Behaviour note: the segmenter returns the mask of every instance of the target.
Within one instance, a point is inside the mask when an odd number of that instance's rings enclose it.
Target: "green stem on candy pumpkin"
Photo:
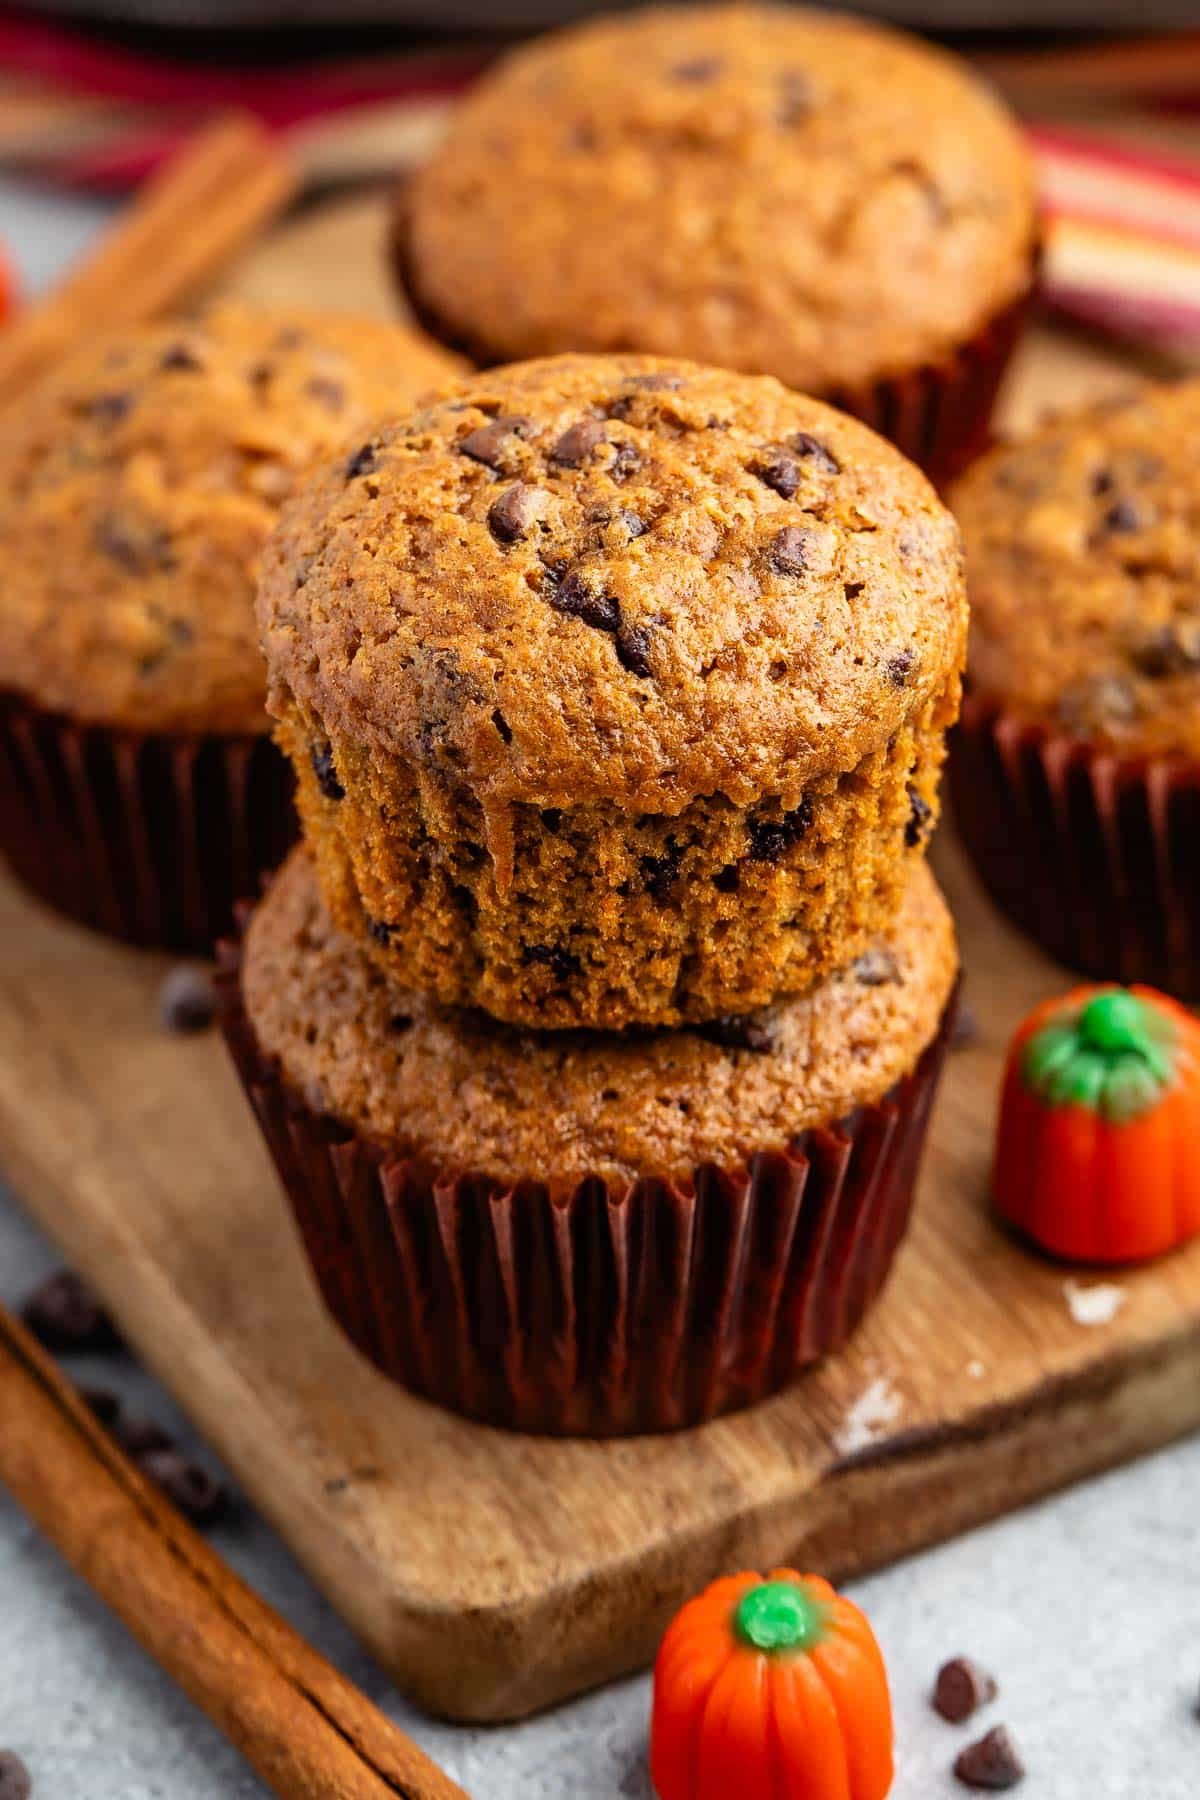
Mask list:
[[[766,1654],[808,1652],[822,1640],[826,1627],[825,1610],[796,1582],[775,1581],[761,1583],[746,1593],[736,1609],[733,1622],[735,1635],[747,1646]]]
[[[1027,1085],[1050,1107],[1076,1105],[1099,1113],[1112,1124],[1123,1124],[1151,1110],[1175,1079],[1174,1054],[1176,1034],[1172,1020],[1147,1001],[1125,989],[1115,988],[1096,994],[1079,1012],[1054,1018],[1033,1036],[1026,1048],[1021,1072]]]

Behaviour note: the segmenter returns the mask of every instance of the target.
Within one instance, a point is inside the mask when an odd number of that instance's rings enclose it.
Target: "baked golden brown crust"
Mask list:
[[[397,247],[413,299],[439,333],[486,363],[574,350],[641,350],[778,376],[793,387],[820,394],[857,386],[945,359],[1018,298],[1030,284],[1036,227],[1032,161],[1014,120],[961,62],[896,32],[821,12],[764,5],[652,9],[586,23],[519,48],[483,79],[455,116],[446,140],[402,196]]]
[[[403,329],[353,317],[226,306],[193,324],[175,323],[133,330],[81,351],[0,428],[0,548],[5,568],[0,630],[0,683],[47,707],[88,721],[147,730],[265,731],[263,669],[254,626],[253,594],[261,548],[283,501],[311,462],[382,412],[399,410],[457,374],[457,365],[442,349]]]
[[[957,960],[951,917],[924,860],[911,862],[903,905],[889,933],[860,963],[809,996],[697,1031],[603,1036],[514,1032],[478,1014],[456,1014],[390,982],[328,920],[307,850],[295,851],[250,923],[243,967],[244,1001],[260,1042],[311,1107],[331,1113],[365,1135],[426,1156],[450,1171],[478,1170],[506,1180],[526,1176],[566,1185],[590,1174],[620,1183],[646,1174],[681,1175],[706,1161],[733,1168],[761,1149],[783,1149],[797,1133],[879,1100],[913,1065],[933,1036],[954,982]]]
[[[1200,757],[1200,382],[1195,380],[1168,387],[1149,387],[1053,421],[1025,443],[1002,447],[984,458],[960,482],[951,498],[965,532],[971,605],[971,678],[975,688],[1020,716],[1129,754],[1166,753]]]
[[[494,372],[388,429],[314,478],[287,508],[265,557],[259,609],[281,739],[300,775],[302,811],[334,916],[382,962],[454,1004],[474,1003],[519,1024],[619,1026],[703,1017],[800,989],[854,954],[895,910],[906,858],[924,842],[934,815],[943,733],[955,715],[966,622],[957,531],[922,475],[868,430],[776,383],[650,359],[568,357]]]

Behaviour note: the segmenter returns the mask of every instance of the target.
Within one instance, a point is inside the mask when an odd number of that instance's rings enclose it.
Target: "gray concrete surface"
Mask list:
[[[890,1664],[896,1703],[900,1769],[894,1800],[936,1800],[961,1792],[947,1771],[966,1735],[941,1723],[928,1709],[927,1692],[940,1660],[967,1651],[999,1673],[1003,1696],[979,1723],[1008,1722],[1026,1754],[1028,1800],[1199,1800],[1200,1780],[1200,1440],[1193,1441],[858,1584],[855,1595],[875,1624]],[[264,1791],[232,1751],[146,1658],[0,1493],[0,1745],[18,1750],[34,1774],[36,1800],[250,1800]],[[264,1522],[243,1505],[212,1535],[220,1551],[324,1653],[425,1744],[477,1800],[648,1800],[643,1754],[650,1692],[645,1678],[622,1684],[521,1727],[492,1731],[454,1729],[416,1717],[340,1624]],[[102,209],[0,182],[0,233],[16,250],[27,289],[38,287],[85,241]],[[11,1303],[55,1263],[54,1254],[8,1199],[0,1195],[0,1298]],[[76,1364],[77,1376],[105,1382],[193,1442],[165,1395],[122,1358]]]

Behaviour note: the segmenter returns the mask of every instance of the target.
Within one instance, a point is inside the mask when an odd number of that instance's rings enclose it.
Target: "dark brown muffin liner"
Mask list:
[[[257,889],[261,875],[278,864],[297,835],[290,766],[265,735],[157,735],[82,724],[9,695],[0,695],[0,852],[24,886],[52,909],[86,926],[138,946],[204,954],[231,927],[236,900]]]
[[[992,900],[1019,928],[1065,966],[1101,979],[1147,983],[1186,1001],[1200,1000],[1200,762],[1181,758],[1120,756],[1016,717],[979,695],[968,695],[950,745],[949,784],[959,834]]]
[[[1036,303],[1040,258],[1034,254],[1027,288],[1016,300],[994,315],[974,336],[947,357],[874,383],[823,391],[820,397],[858,418],[891,441],[942,486],[951,480],[987,445],[995,400],[1012,353]],[[398,192],[392,218],[391,261],[401,293],[414,317],[428,335],[482,369],[506,361],[483,342],[453,331],[423,297],[412,260],[408,229],[407,184]]]
[[[800,1133],[788,1153],[761,1152],[742,1170],[697,1167],[685,1180],[643,1178],[618,1191],[597,1177],[557,1193],[535,1177],[509,1185],[477,1173],[443,1172],[310,1109],[261,1050],[241,998],[239,948],[226,945],[218,986],[225,1035],[278,1170],[327,1309],[356,1347],[387,1374],[430,1401],[476,1420],[519,1431],[586,1436],[629,1435],[691,1426],[768,1396],[802,1368],[845,1342],[881,1291],[909,1219],[918,1163],[955,1007],[951,1001],[935,1039],[886,1098],[829,1126]]]

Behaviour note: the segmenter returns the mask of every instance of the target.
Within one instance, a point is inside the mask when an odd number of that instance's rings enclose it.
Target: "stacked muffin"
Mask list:
[[[137,943],[204,951],[230,923],[232,903],[278,860],[295,833],[287,768],[270,741],[252,606],[259,554],[284,500],[311,463],[381,412],[393,412],[456,374],[455,359],[411,332],[357,317],[224,306],[199,320],[133,328],[82,348],[0,428],[0,543],[6,567],[0,625],[0,850],[32,891],[65,914]]]
[[[825,396],[873,425],[941,477],[977,450],[1034,279],[1036,228],[1034,164],[1016,121],[963,62],[883,26],[796,7],[753,5],[649,8],[585,22],[518,48],[486,75],[456,112],[444,141],[400,194],[394,236],[397,269],[407,296],[430,331],[484,365],[563,351],[644,351],[773,375],[800,391]]]
[[[923,858],[936,810],[943,737],[957,710],[966,620],[957,531],[922,476],[864,427],[769,380],[647,358],[574,356],[515,366],[475,380],[328,464],[286,508],[265,557],[259,613],[280,740],[296,768],[305,838],[251,921],[228,1003],[230,1035],[332,1311],[366,1353],[413,1388],[465,1413],[520,1428],[602,1433],[688,1424],[764,1394],[847,1335],[879,1289],[904,1227],[957,967],[951,922]]]

